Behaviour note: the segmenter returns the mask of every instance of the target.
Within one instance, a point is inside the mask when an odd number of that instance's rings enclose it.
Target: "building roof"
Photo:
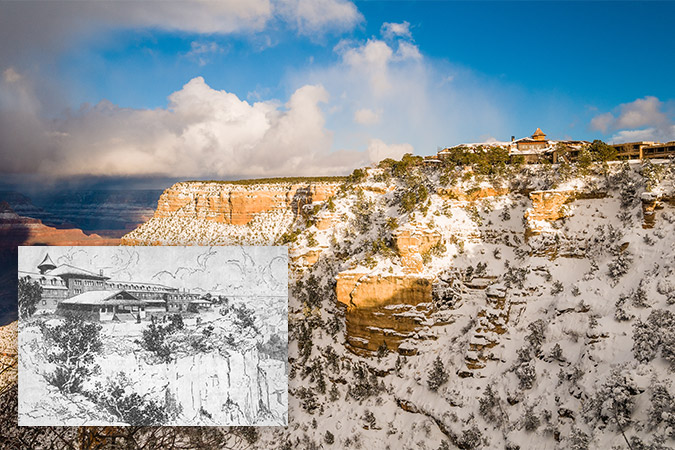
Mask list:
[[[209,304],[213,303],[207,300],[201,299],[196,299],[191,301],[188,303],[203,304],[207,304],[211,305]]]
[[[57,267],[51,259],[48,253],[47,253],[45,257],[42,261],[37,267],[38,269],[43,270],[48,270],[53,269]]]
[[[62,301],[61,304],[70,305],[126,305],[141,306],[147,303],[138,299],[124,290],[120,291],[91,291],[83,293]],[[124,298],[116,298],[121,295]]]
[[[542,139],[546,137],[546,134],[539,128],[538,127],[532,136],[534,139],[540,138]]]
[[[106,280],[110,277],[106,277],[87,270],[75,267],[68,264],[63,264],[54,269],[49,271],[49,275],[57,275],[63,277],[79,277],[92,278],[102,280]]]

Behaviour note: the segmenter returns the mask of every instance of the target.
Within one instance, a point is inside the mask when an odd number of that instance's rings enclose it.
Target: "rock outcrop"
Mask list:
[[[394,234],[395,246],[401,258],[401,262],[406,273],[420,273],[423,268],[423,255],[431,250],[432,248],[440,243],[442,238],[439,232],[430,230],[426,227],[416,226],[412,226],[398,229]]]
[[[510,192],[505,188],[497,188],[490,186],[482,187],[466,190],[455,187],[450,189],[442,188],[437,190],[437,194],[445,199],[471,202],[485,198],[488,198],[506,195]]]
[[[565,204],[574,199],[574,191],[552,190],[545,191],[534,191],[529,194],[533,206],[526,212],[525,217],[527,219],[529,232],[536,234],[542,232],[542,222],[551,222],[566,216],[567,212],[565,206]]]
[[[428,318],[434,309],[432,298],[432,279],[409,275],[377,275],[373,276],[360,273],[346,272],[338,275],[336,289],[338,303],[346,307],[346,335],[348,348],[358,354],[369,354],[376,351],[384,344],[390,350],[398,350],[401,341],[414,336],[422,337],[420,334],[425,327],[431,324]]]
[[[154,217],[159,219],[172,217],[177,214],[193,218],[235,225],[245,225],[251,222],[257,214],[277,209],[290,209],[297,215],[304,205],[326,200],[337,191],[337,183],[287,183],[242,185],[217,182],[181,182],[164,191],[159,200]]]

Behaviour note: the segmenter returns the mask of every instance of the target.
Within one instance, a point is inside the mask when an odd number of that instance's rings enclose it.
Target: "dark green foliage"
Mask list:
[[[535,365],[533,361],[525,362],[518,365],[515,370],[515,373],[519,380],[519,385],[520,389],[527,390],[532,388],[536,379],[536,374]]]
[[[572,430],[568,443],[571,450],[589,450],[590,438],[586,433],[575,427]]]
[[[378,347],[377,352],[376,354],[378,358],[381,358],[385,356],[389,353],[389,350],[385,341],[383,341],[381,345]]]
[[[534,411],[534,407],[530,405],[526,407],[522,420],[523,425],[526,431],[531,432],[535,431],[539,427],[541,422],[539,418]]]
[[[435,392],[444,384],[449,380],[449,376],[440,357],[441,356],[437,356],[430,371],[428,373],[427,383],[430,390]]]
[[[495,426],[501,426],[505,417],[500,405],[500,400],[491,383],[486,388],[483,395],[479,400],[479,414],[489,423]]]
[[[335,383],[333,383],[329,392],[329,397],[330,401],[335,401],[339,399],[340,398],[340,394]]]
[[[510,162],[510,158],[508,149],[503,147],[491,146],[487,147],[481,146],[474,147],[459,146],[448,149],[443,158],[443,162],[447,165],[454,166],[472,166],[476,174],[485,175],[503,174],[506,170],[507,166]]]
[[[35,313],[38,304],[42,297],[43,290],[40,284],[36,280],[35,282],[31,281],[30,277],[23,277],[18,280],[18,303],[19,317],[23,319],[33,315]]]
[[[335,442],[335,438],[333,434],[330,431],[326,430],[326,432],[324,436],[324,441],[327,445],[331,445]]]
[[[304,364],[307,360],[310,357],[313,345],[312,338],[312,331],[311,327],[306,324],[304,320],[295,327],[298,345],[300,361]]]
[[[299,229],[295,229],[297,230],[289,231],[281,235],[279,239],[279,244],[283,245],[286,244],[293,243],[297,242],[297,240],[302,231]]]
[[[598,161],[605,162],[610,161],[616,159],[617,151],[614,147],[610,146],[602,141],[600,140],[594,140],[587,148],[588,152],[590,153],[593,160]]]
[[[103,347],[100,335],[101,326],[98,324],[85,322],[81,318],[74,316],[68,316],[57,325],[41,324],[41,330],[47,350],[47,361],[56,365],[56,371],[46,375],[47,381],[66,394],[81,392],[83,381],[98,370],[98,366],[94,364],[95,355]]]
[[[377,377],[373,374],[369,372],[367,366],[363,363],[357,363],[353,365],[352,369],[354,377],[354,382],[348,386],[348,394],[357,401],[361,401],[369,397],[377,394],[381,388],[377,381]]]
[[[374,429],[376,426],[376,419],[374,415],[370,410],[366,409],[362,418],[369,429]]]
[[[367,177],[367,173],[365,169],[357,168],[352,173],[347,179],[346,182],[352,184],[356,184],[360,183],[366,179]]]
[[[584,406],[587,417],[601,420],[604,423],[615,423],[620,431],[632,422],[631,418],[635,403],[634,396],[639,393],[636,385],[628,371],[617,368],[613,370],[606,380],[600,387],[595,394]]]
[[[304,410],[310,414],[314,414],[320,407],[320,405],[316,397],[316,396],[312,390],[303,386],[299,388],[295,391],[295,396],[301,401],[301,406]]]
[[[645,181],[646,189],[648,191],[652,191],[658,184],[663,177],[664,173],[664,166],[660,165],[654,164],[648,159],[643,162],[641,169],[641,173]]]
[[[562,283],[559,281],[554,281],[551,290],[551,295],[557,295],[563,292],[564,291],[564,287]]]
[[[405,177],[413,168],[421,166],[423,163],[423,158],[419,156],[415,156],[409,153],[403,155],[400,162],[389,158],[381,161],[378,165],[378,167],[383,168],[391,172],[394,177]]]
[[[269,178],[249,179],[229,181],[218,180],[198,181],[199,182],[238,185],[274,184],[281,184],[285,183],[290,184],[315,183],[336,183],[343,182],[348,178],[343,176],[317,176],[313,177],[283,177]],[[193,181],[185,181],[188,183]]]
[[[633,354],[638,361],[645,363],[650,361],[655,358],[659,351],[664,359],[670,363],[671,369],[675,368],[675,325],[675,313],[668,310],[653,310],[645,323],[639,320],[633,325]]]
[[[481,432],[476,425],[472,425],[470,428],[464,429],[460,435],[453,434],[451,437],[454,445],[458,448],[462,450],[472,450],[477,449],[483,447],[483,436]]]
[[[407,186],[400,195],[400,204],[399,208],[401,213],[409,213],[421,206],[426,202],[429,196],[429,192],[426,186],[421,181],[421,179],[411,178]]]

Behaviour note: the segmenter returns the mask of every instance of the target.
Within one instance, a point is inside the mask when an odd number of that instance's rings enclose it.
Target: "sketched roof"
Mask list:
[[[37,267],[40,269],[49,270],[50,268],[53,269],[57,267],[51,259],[48,253],[47,253],[45,257],[42,261]]]
[[[68,264],[63,264],[50,271],[49,270],[49,275],[57,275],[63,277],[82,277],[93,278],[101,280],[106,280],[110,277],[103,276],[90,271],[72,266]]]
[[[61,301],[61,304],[74,305],[126,305],[141,306],[147,303],[138,299],[128,292],[121,290],[123,291],[92,291],[86,292],[65,300]]]

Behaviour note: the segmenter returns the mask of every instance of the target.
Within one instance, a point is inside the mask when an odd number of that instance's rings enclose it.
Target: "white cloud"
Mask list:
[[[328,31],[343,31],[351,29],[363,20],[363,16],[359,12],[355,5],[349,1],[345,0],[278,0],[275,5],[277,11],[287,22],[296,24],[295,26],[301,34],[322,34]]]
[[[379,139],[371,139],[367,149],[368,157],[371,163],[376,163],[384,159],[389,158],[397,160],[401,159],[402,156],[407,153],[414,153],[414,149],[413,146],[407,143],[399,144],[391,144],[389,145]]]
[[[612,111],[600,114],[592,118],[590,125],[592,129],[607,133],[611,131],[616,133],[610,138],[614,142],[621,142],[645,140],[670,140],[675,139],[675,121],[664,112],[665,104],[653,96],[647,96],[637,99],[632,102],[621,104]]]
[[[56,54],[79,41],[100,37],[113,30],[129,28],[148,28],[204,34],[249,34],[262,31],[272,24],[280,23],[303,34],[323,35],[327,32],[349,31],[364,19],[353,3],[347,0],[236,0],[148,1],[134,1],[118,0],[77,2],[68,1],[24,2],[0,2],[0,40],[5,43],[0,46],[0,60],[8,64],[16,65],[28,55],[35,53],[46,56]]]
[[[370,109],[364,108],[355,111],[354,116],[354,121],[359,124],[364,125],[371,125],[376,124],[380,121],[381,115],[381,111],[374,111]]]
[[[14,104],[10,115],[29,120],[24,127],[19,120],[7,125],[22,126],[21,141],[11,140],[16,135],[0,129],[3,148],[14,148],[13,152],[0,152],[0,165],[4,172],[35,172],[60,176],[87,175],[163,175],[183,177],[273,176],[280,175],[343,174],[365,162],[363,152],[331,152],[332,133],[325,128],[325,118],[320,106],[329,100],[327,91],[321,85],[306,85],[295,91],[285,105],[270,101],[250,104],[225,91],[212,89],[201,77],[197,77],[169,96],[169,107],[150,110],[121,108],[105,100],[56,120],[42,121],[33,104]]]
[[[412,61],[420,61],[422,57],[417,47],[407,42],[399,42],[396,51],[384,41],[377,39],[369,39],[366,43],[361,45],[343,41],[334,49],[341,54],[343,62],[349,69],[360,76],[364,76],[368,78],[371,87],[376,94],[383,94],[391,89],[390,76],[392,65],[398,63],[408,63]]]
[[[400,37],[412,39],[412,35],[410,31],[410,26],[409,22],[405,21],[401,23],[393,23],[385,22],[382,26],[380,31],[383,38],[388,39],[393,39],[397,37]]]
[[[610,112],[608,112],[594,117],[591,121],[591,128],[595,130],[602,131],[600,132],[606,133],[615,120],[614,115]]]
[[[205,42],[193,41],[191,44],[191,50],[185,54],[185,57],[195,61],[201,66],[205,66],[210,60],[210,56],[216,54],[224,54],[226,50],[215,42]]]

